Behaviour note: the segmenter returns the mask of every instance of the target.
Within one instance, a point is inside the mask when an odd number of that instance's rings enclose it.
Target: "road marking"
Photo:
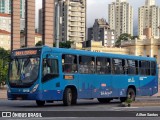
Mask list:
[[[128,109],[135,109],[140,107],[114,107],[110,110],[117,111],[122,111]]]

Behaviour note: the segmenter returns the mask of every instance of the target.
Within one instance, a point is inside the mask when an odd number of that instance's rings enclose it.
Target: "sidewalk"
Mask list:
[[[7,90],[5,89],[0,89],[0,99],[6,99],[7,97]]]

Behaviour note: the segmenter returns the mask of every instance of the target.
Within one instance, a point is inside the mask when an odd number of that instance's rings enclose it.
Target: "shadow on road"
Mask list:
[[[16,103],[12,103],[12,105],[10,105],[8,104],[9,107],[20,108],[34,108],[32,107],[41,108],[46,108],[53,107],[57,108],[61,107],[79,107],[94,106],[94,105],[98,106],[96,105],[101,106],[103,105],[108,106],[118,106],[122,103],[121,102],[117,102],[103,103],[104,104],[97,102],[99,101],[86,101],[88,100],[84,101],[83,102],[81,101],[76,103],[78,104],[70,106],[65,106],[62,104],[64,103],[60,101],[56,101],[53,103],[46,103],[44,106],[40,107],[36,105],[36,101],[35,103],[34,101],[30,103],[31,102],[17,101]]]

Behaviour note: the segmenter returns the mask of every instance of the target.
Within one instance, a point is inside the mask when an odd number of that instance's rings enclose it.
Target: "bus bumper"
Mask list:
[[[7,92],[8,100],[56,100],[54,101],[62,100],[63,96],[63,91],[52,90],[49,90],[45,91],[38,91],[34,93],[26,93],[16,92],[18,93]]]

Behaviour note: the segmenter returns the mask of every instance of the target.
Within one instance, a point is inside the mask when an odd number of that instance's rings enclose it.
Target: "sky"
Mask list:
[[[115,0],[87,0],[87,27],[92,27],[94,23],[95,19],[105,18],[106,20],[107,22],[108,20],[108,4],[112,4],[110,3],[117,1]],[[137,29],[138,21],[138,8],[144,5],[145,5],[145,0],[127,0],[133,8],[134,12],[134,29]],[[39,7],[40,9],[42,5],[41,5],[42,0],[36,0],[36,11]],[[160,0],[156,0],[156,5],[159,6],[160,6]],[[136,35],[136,30],[135,33]]]

